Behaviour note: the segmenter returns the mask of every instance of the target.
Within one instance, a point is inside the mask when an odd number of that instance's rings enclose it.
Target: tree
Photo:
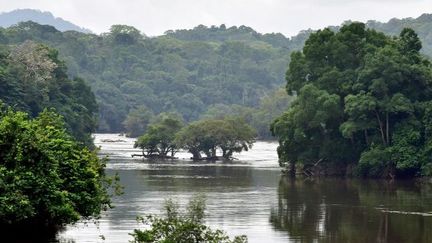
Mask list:
[[[2,106],[0,110],[0,225],[4,232],[15,233],[29,232],[33,234],[49,233],[57,230],[67,224],[74,223],[81,219],[99,218],[101,211],[111,207],[110,197],[108,190],[112,182],[112,178],[107,177],[104,172],[105,164],[103,160],[98,159],[96,153],[82,147],[66,132],[65,125],[61,116],[52,111],[45,110],[32,120],[27,114],[22,112],[16,112]],[[13,237],[21,237],[17,235]]]
[[[248,151],[252,146],[255,141],[257,135],[255,130],[242,119],[240,118],[226,118],[224,121],[229,131],[227,135],[222,141],[219,146],[222,151],[222,157],[226,159],[231,159],[234,152],[239,153],[243,151]]]
[[[222,157],[225,159],[231,159],[234,152],[240,153],[241,151],[249,149],[255,141],[256,133],[242,118],[227,118],[222,120],[218,119],[202,120],[192,123],[180,130],[176,136],[175,142],[179,148],[183,148],[193,154],[193,159],[201,159],[201,153],[204,153],[208,159],[218,159],[217,152],[219,148],[222,152]]]
[[[205,208],[205,198],[196,196],[190,200],[186,212],[180,212],[178,204],[170,199],[165,201],[165,217],[158,217],[151,215],[144,217],[139,217],[139,221],[150,228],[143,230],[135,229],[132,235],[134,239],[132,242],[136,243],[155,242],[159,242],[200,243],[243,243],[247,242],[247,237],[243,235],[234,237],[232,240],[221,230],[213,230],[204,224]]]
[[[182,121],[176,118],[167,116],[162,118],[162,120],[149,126],[146,133],[139,137],[134,146],[142,149],[144,157],[151,157],[155,155],[162,158],[167,157],[169,152],[171,157],[173,157],[177,151],[177,147],[175,143],[174,144],[175,134],[182,128],[183,124]]]
[[[293,53],[292,60],[286,75],[287,81],[287,93],[297,93],[297,99],[284,115],[273,121],[272,131],[279,139],[280,144],[278,151],[281,162],[290,162],[294,174],[294,163],[306,165],[322,161],[327,170],[344,174],[344,169],[351,165],[357,166],[356,171],[359,175],[378,177],[413,176],[422,174],[421,168],[430,161],[421,155],[426,147],[424,131],[431,125],[424,122],[425,117],[424,108],[432,98],[432,71],[430,62],[420,55],[421,43],[414,31],[405,28],[396,39],[366,28],[363,23],[353,23],[344,26],[336,33],[329,29],[322,30],[310,35],[302,52]]]
[[[58,59],[58,52],[44,45],[36,43],[32,41],[27,41],[16,46],[4,47],[0,56],[0,86],[9,92],[0,91],[0,98],[8,105],[27,112],[34,118],[45,108],[55,108],[59,113],[65,117],[66,125],[69,132],[79,141],[88,146],[92,146],[92,142],[91,133],[95,131],[97,124],[95,116],[98,110],[95,97],[90,88],[83,79],[76,77],[72,79],[68,77],[65,63]]]

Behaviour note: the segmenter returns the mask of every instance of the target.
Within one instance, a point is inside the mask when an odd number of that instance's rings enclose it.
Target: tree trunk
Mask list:
[[[375,111],[376,116],[380,127],[381,136],[383,143],[384,146],[387,146],[386,139],[385,137],[383,125],[379,115],[377,111]]]
[[[290,161],[290,165],[289,176],[293,178],[296,176],[296,168],[295,163],[291,163]]]
[[[389,128],[389,115],[387,111],[386,114],[386,137],[387,145],[390,145]]]
[[[199,151],[194,151],[192,150],[191,152],[191,150],[188,152],[192,153],[193,157],[193,159],[197,159],[195,160],[201,159],[201,155]]]
[[[368,133],[366,128],[364,131],[366,145],[368,146],[369,144]]]

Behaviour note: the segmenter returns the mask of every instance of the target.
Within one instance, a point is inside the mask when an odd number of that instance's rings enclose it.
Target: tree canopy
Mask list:
[[[8,105],[20,110],[28,112],[32,117],[36,117],[44,108],[55,108],[59,113],[65,117],[67,129],[71,132],[76,139],[88,145],[92,144],[90,133],[94,131],[97,125],[96,119],[97,111],[97,106],[95,97],[89,86],[82,79],[78,78],[70,79],[67,74],[67,69],[64,62],[59,60],[57,51],[44,45],[28,40],[18,45],[6,46],[0,45],[0,99]]]
[[[185,242],[192,243],[247,243],[247,237],[243,235],[241,236],[236,236],[231,240],[226,234],[226,233],[220,230],[212,230],[211,228],[204,224],[205,208],[205,198],[201,196],[196,196],[190,200],[185,212],[180,211],[178,203],[171,199],[165,200],[164,211],[165,215],[163,217],[159,217],[152,215],[148,215],[144,217],[139,217],[139,221],[147,227],[144,230],[136,229],[130,234],[133,238],[133,243],[178,242],[181,243]]]
[[[145,157],[151,157],[155,155],[161,158],[167,157],[168,153],[172,157],[174,156],[178,149],[174,141],[176,133],[182,128],[183,122],[178,118],[174,116],[164,115],[160,119],[160,121],[157,121],[149,126],[146,133],[139,137],[135,143],[133,147],[138,147],[142,149]]]
[[[84,148],[71,136],[67,133],[62,117],[54,112],[47,110],[42,112],[35,118],[31,118],[25,112],[16,112],[1,105],[0,110],[0,225],[4,233],[10,229],[14,232],[26,232],[30,231],[39,235],[59,228],[83,218],[87,219],[99,217],[101,211],[110,207],[110,198],[108,191],[112,180],[103,173],[105,165],[103,160],[98,159],[96,153]]]
[[[146,107],[152,113],[156,115],[163,112],[178,112],[186,122],[197,120],[212,104],[231,105],[235,104],[248,107],[258,106],[261,97],[268,95],[283,84],[285,69],[289,61],[290,41],[281,35],[261,35],[247,27],[224,28],[216,26],[218,36],[226,36],[219,41],[197,37],[214,31],[207,28],[198,28],[192,31],[190,37],[180,37],[180,32],[168,33],[162,36],[149,38],[131,26],[115,25],[106,33],[99,35],[79,33],[70,31],[61,32],[51,27],[30,22],[26,22],[0,30],[0,43],[16,45],[28,40],[42,43],[59,50],[60,58],[66,61],[69,75],[81,77],[91,85],[99,105],[99,131],[108,132],[130,132],[131,121],[136,118],[136,110]],[[250,32],[256,33],[250,36]]]
[[[222,157],[229,160],[235,152],[247,151],[252,146],[255,141],[256,133],[254,129],[250,126],[241,118],[226,118],[224,119],[212,119],[193,122],[179,131],[176,136],[175,141],[178,147],[187,150],[193,155],[193,159],[201,159],[201,153],[204,153],[208,159],[213,159],[218,157],[217,152],[219,148],[222,152]]]
[[[345,173],[344,169],[351,165],[356,166],[356,172],[361,175],[378,177],[385,176],[413,176],[429,173],[431,164],[430,142],[431,138],[428,132],[430,128],[428,111],[432,97],[432,71],[430,62],[420,54],[421,43],[415,32],[410,29],[404,29],[398,37],[393,38],[367,28],[361,23],[354,23],[344,26],[336,33],[329,29],[320,30],[310,36],[301,52],[294,52],[286,76],[288,93],[297,94],[297,98],[291,107],[272,124],[272,131],[279,138],[280,144],[278,151],[281,162],[310,164],[322,160],[326,161],[325,166],[342,169],[339,173]]]

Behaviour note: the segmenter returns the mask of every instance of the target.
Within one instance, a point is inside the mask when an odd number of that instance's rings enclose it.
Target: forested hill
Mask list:
[[[217,26],[206,27],[201,25],[191,30],[183,30],[167,31],[164,35],[156,37],[148,37],[132,26],[114,25],[109,32],[99,35],[71,31],[61,32],[50,26],[37,24],[32,22],[26,22],[0,30],[0,44],[17,44],[29,39],[46,44],[59,50],[60,58],[66,62],[70,75],[81,77],[91,85],[99,104],[99,131],[124,131],[124,122],[131,113],[129,121],[138,120],[134,115],[146,113],[157,115],[162,112],[178,112],[187,121],[196,120],[217,107],[238,106],[234,110],[240,107],[259,107],[262,97],[271,97],[274,91],[285,85],[285,74],[292,50],[300,50],[312,30],[307,30],[292,38],[287,38],[281,34],[261,34],[246,26],[235,27]],[[367,25],[390,34],[397,34],[404,27],[411,27],[418,32],[423,44],[423,52],[432,57],[432,24],[431,15],[426,14],[416,19],[392,20],[387,23],[369,21]]]
[[[26,22],[0,31],[0,43],[9,44],[18,43],[30,39],[47,44],[59,50],[62,59],[66,61],[70,74],[80,76],[91,85],[99,102],[100,131],[123,131],[122,123],[130,111],[146,107],[154,114],[165,112],[176,112],[181,114],[186,121],[198,119],[210,105],[220,104],[231,105],[257,106],[263,96],[282,86],[285,81],[284,75],[289,59],[290,49],[271,45],[266,42],[261,43],[236,41],[195,41],[181,40],[170,35],[148,38],[133,27],[117,25],[112,27],[110,32],[101,35],[87,34],[71,31],[61,32],[50,26],[37,24],[32,22]],[[242,33],[241,27],[232,33]]]
[[[274,47],[280,47],[291,50],[296,49],[301,49],[305,40],[311,31],[303,31],[296,36],[290,39],[279,33],[272,33],[262,34],[247,26],[234,26],[227,28],[225,25],[208,27],[203,25],[198,26],[189,30],[184,29],[180,30],[170,30],[165,32],[165,35],[181,40],[188,41],[224,42],[231,41],[237,41],[247,43],[253,46],[266,45],[270,45]]]
[[[7,27],[18,24],[20,22],[31,21],[36,22],[40,24],[44,24],[53,26],[57,29],[61,31],[65,31],[72,30],[87,33],[91,33],[91,31],[87,29],[78,26],[72,23],[61,18],[54,17],[52,13],[48,12],[43,12],[39,10],[31,9],[19,9],[8,12],[0,13],[0,27]]]
[[[367,21],[367,27],[383,32],[389,35],[397,35],[405,28],[411,28],[416,31],[423,45],[422,53],[428,55],[426,56],[432,57],[432,14],[423,14],[417,18],[413,18],[397,19],[395,18],[386,23],[383,23],[375,21]]]

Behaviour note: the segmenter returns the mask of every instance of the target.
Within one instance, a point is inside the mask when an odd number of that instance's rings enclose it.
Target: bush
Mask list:
[[[247,236],[237,236],[231,240],[222,230],[213,230],[206,226],[203,222],[205,207],[205,198],[196,195],[189,203],[186,212],[179,212],[179,207],[177,203],[170,199],[166,200],[165,205],[165,217],[160,218],[153,215],[138,218],[143,224],[151,228],[144,230],[135,229],[131,235],[134,237],[133,243],[157,242],[196,243],[200,242],[219,243],[243,243],[247,242]]]
[[[30,119],[26,113],[13,111],[9,109],[1,108],[0,113],[0,226],[2,230],[13,229],[22,232],[26,229],[55,231],[65,225],[76,222],[82,218],[87,219],[99,217],[101,211],[110,207],[110,196],[107,189],[113,184],[112,178],[106,177],[104,171],[105,163],[98,158],[95,152],[81,146],[66,131],[62,117],[54,112],[45,110],[34,119]]]

